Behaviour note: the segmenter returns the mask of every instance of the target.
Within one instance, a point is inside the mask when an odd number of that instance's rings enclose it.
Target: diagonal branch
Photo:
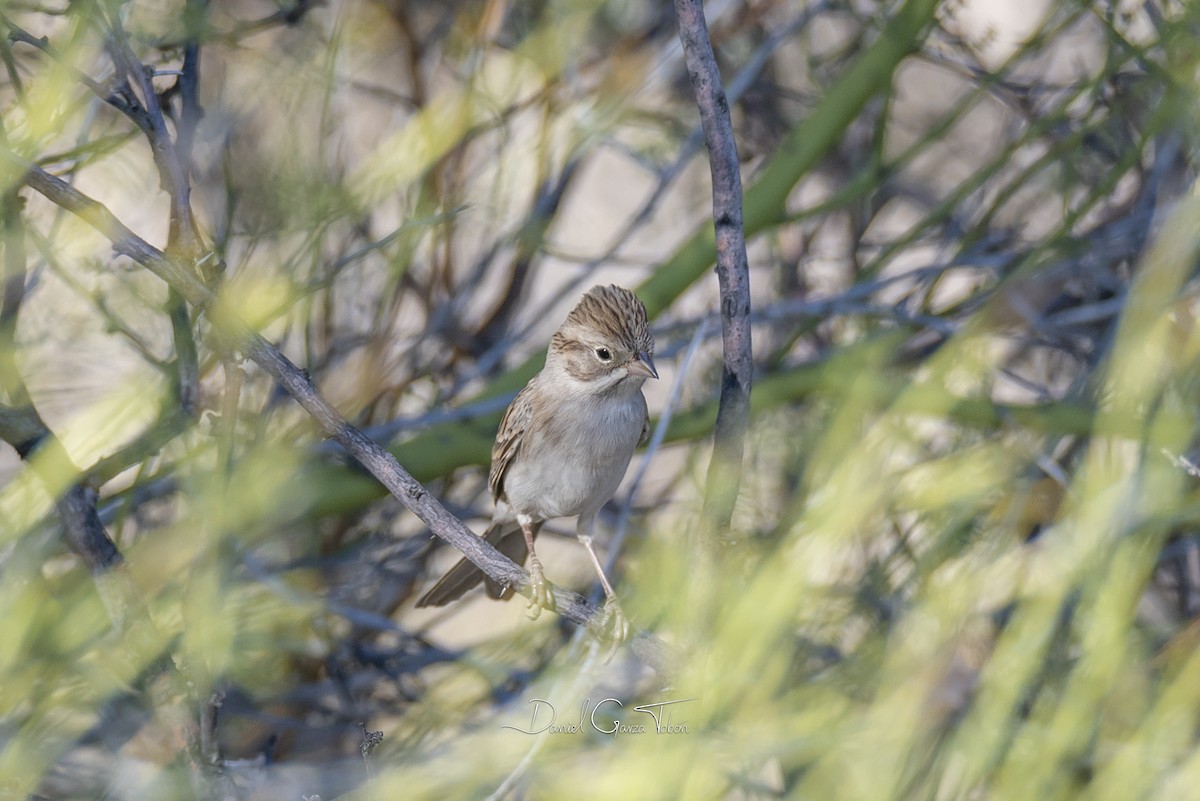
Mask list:
[[[318,423],[325,434],[338,442],[385,487],[437,535],[452,545],[494,580],[513,587],[524,596],[529,594],[529,574],[472,532],[418,482],[385,450],[348,422],[321,396],[309,377],[274,346],[232,314],[212,307],[213,296],[192,271],[133,233],[104,206],[53,175],[4,149],[0,155],[23,174],[22,182],[56,204],[80,217],[111,241],[115,252],[133,259],[177,290],[191,304],[206,311],[223,342],[234,341],[236,348],[261,367]],[[558,613],[599,636],[605,636],[601,610],[576,593],[553,588]],[[665,644],[648,634],[640,634],[629,643],[634,653],[661,673],[668,671],[672,660]]]
[[[35,37],[4,15],[0,13],[0,21],[9,29],[8,40],[15,43],[20,43],[34,47],[72,74],[74,79],[91,91],[95,96],[127,116],[143,133],[150,133],[150,123],[147,113],[130,94],[127,84],[120,84],[110,87],[105,85],[78,69],[52,45],[47,37]]]

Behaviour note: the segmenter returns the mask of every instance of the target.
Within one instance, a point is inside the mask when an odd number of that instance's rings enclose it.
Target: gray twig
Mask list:
[[[718,413],[714,435],[714,452],[706,480],[705,515],[718,531],[728,526],[739,489],[745,435],[748,428],[750,393],[753,373],[749,277],[742,212],[742,191],[739,162],[728,105],[705,22],[702,0],[674,0],[687,71],[696,97],[708,150],[713,190],[713,211],[723,339],[724,366]]]

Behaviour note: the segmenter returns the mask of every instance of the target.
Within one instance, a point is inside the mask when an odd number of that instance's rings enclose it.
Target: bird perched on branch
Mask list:
[[[631,291],[612,285],[591,288],[552,337],[543,369],[531,379],[506,410],[493,446],[489,482],[496,509],[483,538],[519,565],[528,557],[531,582],[530,618],[536,618],[543,608],[553,608],[553,596],[533,544],[541,525],[549,519],[578,515],[576,533],[588,554],[606,594],[606,614],[618,637],[626,634],[626,620],[591,542],[597,513],[617,490],[636,447],[648,434],[648,410],[641,388],[646,379],[658,377],[652,358],[653,342],[644,305]],[[501,600],[512,596],[512,588],[496,583],[467,559],[460,560],[417,603],[417,607],[446,605],[483,580],[490,596]]]

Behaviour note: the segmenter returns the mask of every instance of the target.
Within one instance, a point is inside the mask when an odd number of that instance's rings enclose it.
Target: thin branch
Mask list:
[[[9,30],[8,38],[11,42],[24,44],[34,47],[69,71],[74,79],[91,91],[95,96],[127,116],[144,132],[149,133],[149,119],[145,111],[128,93],[128,86],[124,85],[110,88],[78,69],[56,49],[51,45],[47,37],[36,37],[0,13],[0,20]]]
[[[168,130],[160,102],[147,69],[137,57],[128,43],[127,36],[117,20],[109,20],[109,50],[116,68],[137,91],[142,109],[146,115],[148,126],[145,130],[164,186],[171,200],[170,232],[168,236],[169,249],[175,250],[192,260],[199,256],[199,242],[190,204],[190,186],[186,167]]]
[[[227,478],[232,474],[237,441],[236,437],[238,413],[244,374],[236,358],[231,355],[224,355],[221,360],[225,382],[220,419],[218,429],[218,464]]]
[[[363,732],[363,739],[360,745],[360,751],[363,761],[368,784],[374,784],[376,772],[371,760],[372,752],[383,742],[383,732],[369,730],[365,722],[359,722]]]
[[[202,711],[199,730],[200,744],[200,752],[206,763],[210,766],[217,766],[220,762],[220,747],[218,739],[218,730],[220,711],[226,696],[225,692],[219,688],[214,688],[211,692],[209,698]]]
[[[193,147],[196,131],[203,116],[199,98],[199,87],[201,56],[200,40],[206,23],[207,0],[189,0],[186,6],[185,15],[188,32],[188,40],[184,46],[182,67],[178,83],[181,105],[177,126],[176,150],[186,177],[190,173]]]
[[[25,297],[27,273],[24,239],[24,229],[20,217],[22,201],[16,191],[5,192],[0,202],[0,226],[2,226],[4,250],[2,297],[0,301],[0,388],[5,391],[10,403],[20,406],[29,404],[29,396],[19,372],[16,360],[16,335],[19,312]]]
[[[718,531],[728,527],[740,485],[744,442],[749,423],[750,393],[753,375],[749,274],[743,220],[740,167],[728,104],[705,21],[702,0],[674,0],[687,69],[696,98],[708,150],[713,190],[713,211],[723,339],[724,366],[719,408],[714,435],[714,452],[706,480],[705,514]]]
[[[207,4],[193,0],[186,7],[189,38],[185,46],[182,75],[179,81],[182,108],[176,126],[177,137],[173,141],[168,130],[162,104],[154,88],[151,75],[133,51],[119,20],[114,17],[109,22],[109,50],[116,68],[141,94],[141,109],[147,121],[143,129],[151,148],[161,181],[170,198],[170,209],[167,251],[181,256],[198,267],[203,246],[190,203],[190,162],[195,129],[202,112],[199,105],[199,79],[200,49],[196,30],[202,23]],[[199,360],[190,312],[173,288],[166,303],[176,355],[174,391],[184,412],[193,417],[197,414],[199,399]],[[211,275],[202,273],[207,280]]]

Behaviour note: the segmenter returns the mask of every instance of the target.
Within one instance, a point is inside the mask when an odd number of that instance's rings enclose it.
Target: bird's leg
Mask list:
[[[577,536],[580,542],[584,547],[595,569],[606,595],[604,624],[611,627],[614,641],[618,643],[623,642],[628,636],[628,622],[622,610],[614,590],[606,577],[603,567],[594,549],[592,542],[592,532],[594,521],[590,516],[585,519],[581,516],[577,528]]]
[[[534,548],[534,532],[532,520],[522,515],[518,517],[529,555],[530,585],[531,595],[527,609],[527,615],[532,620],[537,619],[543,609],[554,609],[555,604],[552,592],[549,584],[545,578],[543,568]]]

